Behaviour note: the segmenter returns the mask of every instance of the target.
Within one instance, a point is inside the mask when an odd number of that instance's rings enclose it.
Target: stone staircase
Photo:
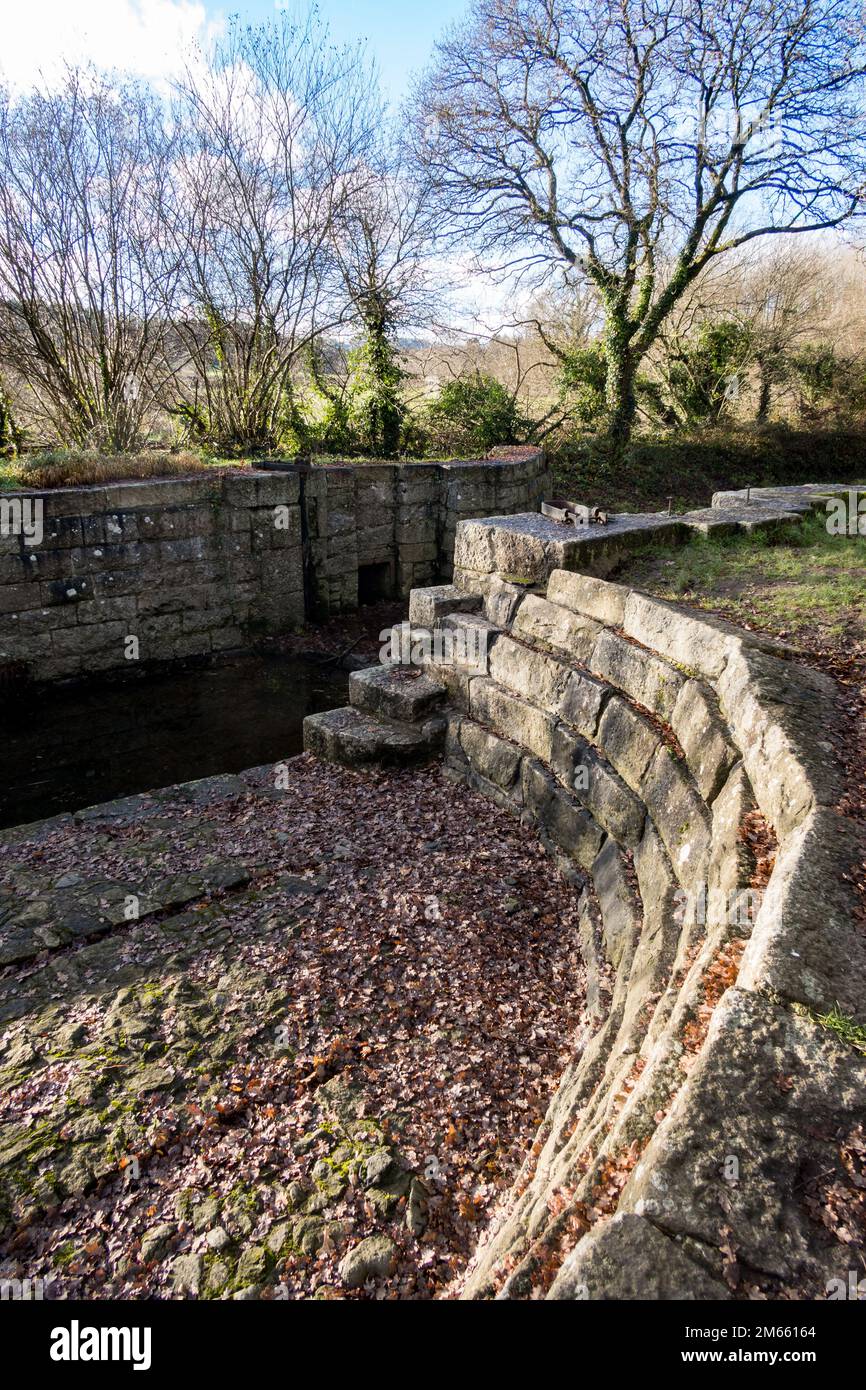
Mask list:
[[[446,696],[446,686],[418,669],[394,664],[383,664],[351,673],[349,681],[350,705],[308,716],[304,722],[304,750],[325,760],[351,766],[368,764],[403,765],[417,763],[440,751],[444,743],[446,723],[439,710]]]
[[[824,1134],[849,1132],[859,1112],[851,1099],[862,1084],[862,1061],[822,1034],[810,1017],[835,1005],[854,1017],[866,986],[866,956],[857,933],[852,877],[864,854],[863,833],[837,809],[845,783],[831,756],[836,688],[828,678],[798,665],[785,644],[561,564],[563,540],[542,535],[535,517],[465,523],[457,535],[458,584],[412,591],[405,645],[425,640],[432,652],[419,675],[395,664],[352,674],[349,708],[305,720],[306,750],[343,762],[406,762],[442,750],[445,771],[533,826],[563,872],[582,887],[577,938],[586,978],[582,1042],[564,1072],[522,1179],[473,1263],[462,1292],[467,1297],[731,1298],[725,1235],[761,1296],[795,1288],[818,1298],[842,1257],[838,1247],[816,1239],[808,1212],[788,1199],[802,1170],[836,1172],[838,1155]],[[817,494],[748,512],[748,526],[787,523],[820,499]],[[444,637],[483,640],[484,662],[465,665],[436,651]],[[733,1188],[720,1175],[718,1155],[746,1155],[741,1183]],[[766,884],[758,872],[754,836],[775,865]],[[609,537],[598,540],[601,570],[611,558]],[[779,1076],[793,1083],[780,1097]]]

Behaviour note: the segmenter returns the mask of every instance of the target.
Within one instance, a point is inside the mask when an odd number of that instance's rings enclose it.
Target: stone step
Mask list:
[[[445,698],[445,687],[417,668],[381,664],[350,673],[349,682],[349,698],[352,706],[366,713],[412,724],[422,723]]]
[[[409,610],[409,620],[413,627],[433,628],[446,615],[456,612],[476,612],[482,607],[482,594],[461,590],[452,584],[413,589],[410,593]]]
[[[369,764],[402,765],[421,761],[438,749],[444,741],[445,721],[440,717],[433,717],[420,726],[374,716],[349,706],[307,716],[304,721],[304,750],[326,761],[352,766]]]

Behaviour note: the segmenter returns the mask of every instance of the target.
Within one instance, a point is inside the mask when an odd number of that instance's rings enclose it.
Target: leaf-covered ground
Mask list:
[[[0,977],[0,1187],[6,1195],[0,1240],[0,1277],[44,1278],[64,1297],[425,1297],[447,1295],[484,1228],[494,1202],[513,1179],[566,1061],[579,1044],[583,976],[577,949],[577,891],[558,876],[533,835],[504,812],[446,780],[438,769],[361,775],[300,758],[285,765],[147,795],[0,840],[0,934],[8,963]]]

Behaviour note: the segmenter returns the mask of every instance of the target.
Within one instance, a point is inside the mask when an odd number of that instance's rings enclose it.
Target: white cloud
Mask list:
[[[66,63],[93,62],[100,67],[117,67],[155,80],[167,76],[179,68],[182,54],[195,40],[206,45],[221,27],[221,21],[209,19],[205,5],[197,0],[22,0],[4,14],[0,69],[5,80],[15,87],[27,87],[41,75],[49,79]]]

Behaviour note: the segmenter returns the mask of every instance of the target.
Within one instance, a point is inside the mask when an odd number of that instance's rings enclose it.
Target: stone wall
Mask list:
[[[417,463],[315,466],[300,469],[305,522],[309,538],[308,589],[313,610],[318,617],[355,608],[360,599],[380,597],[408,598],[411,589],[451,578],[457,525],[466,518],[509,514],[536,509],[550,482],[542,451],[515,447],[498,450],[488,460]]]
[[[821,1298],[846,1284],[853,1261],[846,1231],[862,1202],[855,1154],[861,1150],[866,1059],[818,1021],[832,1009],[862,1019],[866,977],[862,882],[866,835],[846,803],[840,690],[831,679],[799,664],[786,645],[558,563],[609,562],[611,540],[599,529],[579,557],[561,551],[569,540],[534,517],[469,522],[458,532],[459,585],[421,589],[410,596],[410,631],[423,651],[423,634],[461,636],[476,665],[434,659],[414,684],[383,666],[352,676],[349,708],[307,718],[304,747],[320,756],[350,762],[409,760],[444,746],[445,769],[536,829],[563,872],[581,887],[580,938],[586,1004],[578,1044],[520,1174],[469,1268],[465,1297],[619,1299]],[[821,502],[811,496],[773,500],[802,512]],[[744,524],[776,524],[750,510]],[[477,664],[479,637],[486,646],[486,663]]]
[[[216,652],[293,629],[305,620],[356,608],[361,600],[408,595],[410,588],[450,574],[456,525],[460,516],[535,507],[545,480],[543,455],[533,450],[507,450],[492,460],[468,463],[369,465],[216,472],[181,480],[169,479],[2,495],[7,509],[20,500],[43,507],[43,536],[37,545],[21,534],[0,534],[0,679],[14,675],[48,681],[125,666],[131,650],[139,660],[166,660]]]
[[[298,477],[290,474],[236,474],[179,480],[159,480],[47,491],[26,496],[43,504],[43,539],[31,546],[19,535],[0,535],[0,672],[48,681],[125,666],[132,650],[140,661],[174,659],[242,646],[253,636],[278,633],[303,622],[304,600]],[[276,506],[283,507],[283,526],[273,524]]]
[[[866,852],[862,827],[842,813],[843,773],[834,758],[837,689],[831,680],[797,664],[784,646],[598,578],[553,569],[547,583],[528,589],[489,572],[473,603],[469,591],[425,591],[412,596],[413,624],[484,628],[488,644],[488,674],[467,676],[456,666],[429,669],[448,689],[446,768],[538,829],[564,871],[583,883],[581,945],[587,973],[587,1011],[580,1053],[567,1068],[532,1151],[466,1281],[469,1297],[636,1298],[824,1297],[828,1279],[846,1278],[850,1252],[817,1218],[823,1183],[847,1183],[844,1150],[862,1115],[866,1060],[814,1022],[832,1006],[859,1017],[866,992],[866,953],[853,881]],[[766,884],[755,856],[776,840],[775,865]]]

